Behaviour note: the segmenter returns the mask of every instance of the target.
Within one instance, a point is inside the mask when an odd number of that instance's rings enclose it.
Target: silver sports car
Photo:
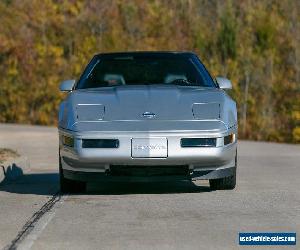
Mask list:
[[[94,56],[77,82],[73,80],[68,80],[61,83],[60,87],[61,91],[69,92],[65,100],[61,103],[59,111],[59,167],[61,192],[75,192],[84,191],[88,181],[144,181],[189,180],[208,179],[212,189],[234,189],[236,184],[237,150],[237,115],[236,104],[226,93],[223,89],[231,89],[231,81],[218,76],[214,81],[195,53],[186,52],[127,52],[101,54]]]

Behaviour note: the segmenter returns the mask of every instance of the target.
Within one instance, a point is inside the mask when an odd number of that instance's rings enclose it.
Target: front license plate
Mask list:
[[[133,139],[132,140],[132,157],[135,158],[166,158],[168,155],[168,150],[167,139],[165,138],[135,138]]]

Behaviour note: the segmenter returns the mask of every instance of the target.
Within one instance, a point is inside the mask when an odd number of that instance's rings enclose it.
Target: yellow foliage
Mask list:
[[[8,76],[13,77],[18,75],[17,62],[15,59],[11,59],[13,60],[10,60],[9,65],[7,72]]]
[[[296,110],[298,111],[293,111],[292,114],[292,118],[296,121],[300,121],[300,110]]]
[[[300,133],[299,123],[300,119],[299,98],[299,66],[295,57],[299,46],[295,38],[300,20],[297,10],[290,0],[283,0],[271,5],[268,0],[258,1],[235,1],[229,0],[212,2],[207,0],[171,1],[142,1],[138,0],[122,1],[47,0],[17,1],[18,0],[0,1],[0,73],[1,77],[0,90],[0,122],[19,122],[45,124],[56,124],[58,104],[64,96],[57,91],[60,80],[78,78],[86,65],[95,53],[116,51],[155,50],[179,50],[196,51],[213,77],[220,75],[226,76],[231,79],[234,89],[230,93],[237,102],[239,118],[246,117],[246,124],[240,123],[240,137],[248,139],[299,142]]]
[[[293,140],[298,143],[300,142],[300,127],[297,127],[293,129]]]

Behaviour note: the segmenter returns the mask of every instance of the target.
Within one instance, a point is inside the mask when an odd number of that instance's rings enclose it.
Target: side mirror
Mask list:
[[[218,84],[221,90],[222,89],[232,89],[232,85],[230,80],[226,78],[222,77],[216,77],[216,81]]]
[[[60,91],[64,92],[68,92],[72,91],[74,85],[76,81],[74,79],[72,80],[66,80],[62,82],[61,81],[60,88],[59,86]]]

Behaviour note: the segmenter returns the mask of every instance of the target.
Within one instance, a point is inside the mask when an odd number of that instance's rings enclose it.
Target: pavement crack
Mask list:
[[[62,195],[58,192],[52,196],[38,211],[34,213],[32,217],[26,222],[22,228],[18,233],[16,237],[12,240],[10,244],[6,246],[3,250],[13,250],[17,249],[20,244],[33,230],[42,217],[52,209],[56,203],[60,201]]]

